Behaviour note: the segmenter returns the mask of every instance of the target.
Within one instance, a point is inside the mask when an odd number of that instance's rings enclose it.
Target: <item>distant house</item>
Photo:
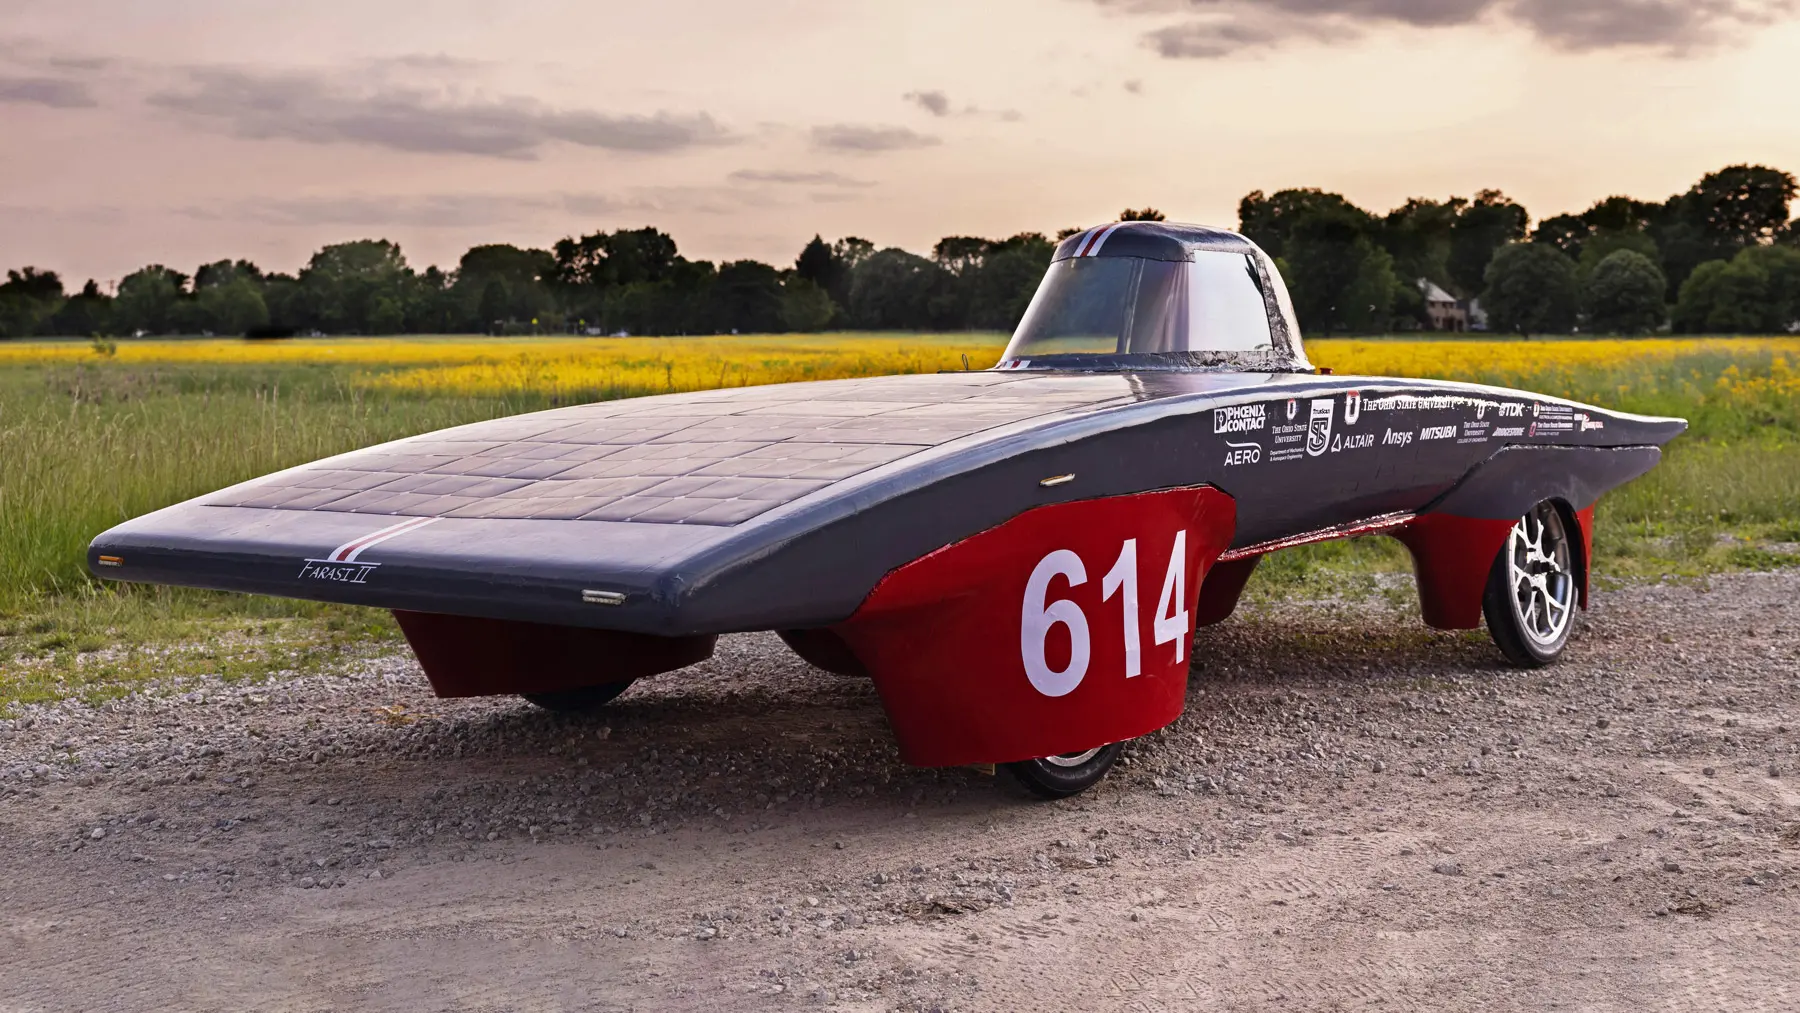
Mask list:
[[[1462,332],[1469,329],[1469,310],[1452,295],[1428,279],[1420,278],[1417,283],[1425,302],[1426,314],[1432,330],[1447,332]]]

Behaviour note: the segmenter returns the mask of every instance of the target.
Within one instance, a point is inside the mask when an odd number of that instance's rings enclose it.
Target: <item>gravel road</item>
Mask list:
[[[810,670],[769,636],[727,638],[711,663],[641,683],[601,716],[567,719],[510,700],[434,701],[408,656],[364,658],[337,675],[255,685],[191,684],[185,693],[30,709],[0,725],[0,1010],[1013,1010],[1800,1009],[1800,574],[1788,571],[1598,593],[1565,663],[1534,673],[1503,668],[1484,634],[1434,634],[1380,600],[1286,604],[1201,632],[1185,718],[1132,746],[1125,765],[1089,795],[1058,803],[1027,803],[974,769],[918,770],[901,765],[870,687]]]

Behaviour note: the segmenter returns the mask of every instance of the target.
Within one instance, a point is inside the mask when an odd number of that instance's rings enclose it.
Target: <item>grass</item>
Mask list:
[[[81,342],[0,342],[0,707],[75,695],[97,700],[171,676],[206,672],[241,678],[316,669],[398,636],[384,612],[268,598],[101,584],[84,573],[84,548],[94,534],[124,519],[276,469],[381,441],[471,421],[590,400],[736,385],[947,369],[990,366],[1005,343],[1002,335],[837,335],[677,339],[357,339],[281,341],[165,340],[120,342],[112,355]],[[1602,502],[1596,568],[1601,577],[1632,579],[1790,565],[1800,536],[1800,379],[1788,363],[1800,357],[1800,339],[1702,341],[1329,340],[1310,343],[1313,360],[1338,372],[1442,377],[1522,387],[1631,411],[1688,416],[1694,429],[1670,448],[1663,466]],[[1263,562],[1252,595],[1405,593],[1406,554],[1392,540],[1375,538],[1296,549]]]

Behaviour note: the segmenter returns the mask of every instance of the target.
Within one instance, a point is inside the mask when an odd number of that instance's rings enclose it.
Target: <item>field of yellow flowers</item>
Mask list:
[[[83,549],[93,534],[125,518],[296,463],[413,433],[561,404],[718,387],[991,366],[1005,343],[1001,334],[883,335],[830,334],[679,339],[471,339],[167,340],[0,343],[0,673],[18,650],[78,651],[187,616],[195,621],[272,622],[329,614],[336,627],[387,629],[364,613],[262,599],[100,587],[83,572]],[[1341,374],[1437,377],[1519,387],[1629,411],[1687,416],[1693,429],[1672,446],[1662,467],[1603,502],[1598,543],[1600,573],[1623,577],[1702,573],[1721,568],[1786,564],[1800,533],[1800,338],[1679,340],[1322,340],[1308,343],[1313,362]],[[1310,548],[1258,572],[1267,593],[1284,593],[1315,579],[1337,588],[1361,574],[1405,569],[1405,556],[1382,539]]]

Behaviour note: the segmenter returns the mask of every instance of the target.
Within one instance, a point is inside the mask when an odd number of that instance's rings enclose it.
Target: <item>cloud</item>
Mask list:
[[[203,221],[249,221],[271,226],[339,226],[349,228],[473,229],[513,226],[525,221],[612,218],[643,215],[650,219],[674,211],[731,216],[748,207],[766,207],[790,203],[765,192],[732,185],[632,187],[617,193],[585,191],[534,193],[491,193],[457,192],[426,194],[356,193],[288,197],[278,196],[239,199],[208,205],[194,205],[173,209],[180,216]]]
[[[596,215],[624,209],[626,203],[602,194],[507,195],[503,194],[430,194],[422,195],[354,195],[280,198],[240,201],[221,207],[189,207],[181,210],[188,217],[210,220],[246,219],[276,226],[340,225],[357,227],[466,228],[502,225],[536,213],[561,212]]]
[[[956,110],[946,93],[940,90],[907,92],[902,99],[918,106],[935,117],[985,117],[1007,122],[1017,122],[1023,119],[1023,115],[1015,109],[988,110],[976,105],[968,105]]]
[[[0,103],[26,103],[66,109],[92,107],[97,104],[87,86],[81,82],[49,77],[0,75]]]
[[[621,152],[664,153],[732,141],[732,137],[707,114],[620,115],[581,110],[560,110],[524,98],[469,99],[447,89],[382,81],[359,86],[353,81],[308,71],[260,73],[230,68],[193,68],[185,72],[185,86],[152,93],[149,103],[226,134],[251,139],[285,139],[318,144],[351,144],[413,152],[467,154],[530,160],[552,141]]]
[[[1181,15],[1182,19],[1145,32],[1144,43],[1167,59],[1214,59],[1245,52],[1276,49],[1295,42],[1338,43],[1355,40],[1372,28],[1395,25],[1427,30],[1490,23],[1515,25],[1555,48],[1578,52],[1627,47],[1653,48],[1675,56],[1739,40],[1746,30],[1795,16],[1800,0],[1092,0],[1134,15]]]
[[[904,100],[915,104],[935,117],[944,117],[950,113],[950,102],[946,94],[940,90],[909,92],[903,96]]]
[[[756,184],[795,185],[817,185],[850,188],[859,188],[873,186],[874,182],[852,178],[833,171],[805,171],[740,169],[730,173],[728,178],[736,182]]]
[[[924,148],[940,144],[941,140],[934,136],[919,133],[908,128],[845,124],[813,127],[811,133],[814,146],[830,150],[856,152],[881,152]]]

